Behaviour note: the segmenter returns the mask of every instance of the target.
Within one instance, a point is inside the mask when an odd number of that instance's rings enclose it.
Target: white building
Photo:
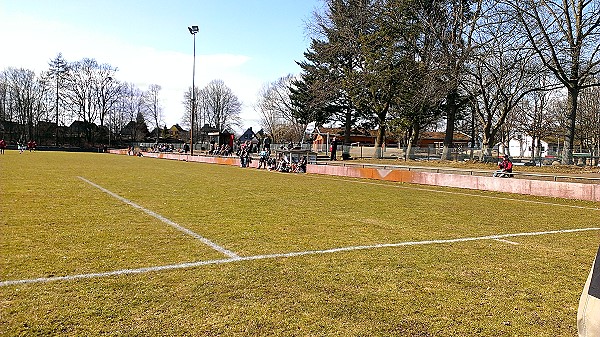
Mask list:
[[[532,151],[534,150],[534,146],[532,137],[525,135],[518,135],[517,137],[509,141],[509,146],[508,151],[503,151],[505,150],[504,146],[500,146],[500,153],[508,153],[511,157],[515,157],[532,158]],[[541,148],[536,150],[536,157],[540,156],[545,158],[548,154],[548,143],[542,140],[538,143],[540,143]]]

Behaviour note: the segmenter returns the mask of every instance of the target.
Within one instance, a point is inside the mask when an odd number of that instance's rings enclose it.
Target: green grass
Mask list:
[[[102,154],[81,154],[52,152],[23,153],[9,151],[0,158],[0,282],[95,273],[223,259],[227,257],[195,239],[86,183],[79,176],[201,235],[242,257],[324,250],[333,248],[581,228],[598,227],[598,204],[583,202],[320,176],[284,174],[253,169]],[[255,259],[142,273],[0,286],[0,335],[74,335],[301,336],[576,336],[575,318],[579,296],[598,244],[598,231],[508,238],[519,245],[489,240],[357,250],[336,253]]]

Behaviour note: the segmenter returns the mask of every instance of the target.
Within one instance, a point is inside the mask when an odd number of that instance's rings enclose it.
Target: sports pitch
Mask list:
[[[600,241],[600,205],[595,203],[312,175],[285,174],[255,169],[104,154],[7,151],[0,159],[0,336],[30,335],[229,336],[576,336],[576,314],[579,296]]]

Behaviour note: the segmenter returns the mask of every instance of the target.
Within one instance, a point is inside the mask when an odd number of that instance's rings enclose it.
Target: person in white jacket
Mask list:
[[[577,317],[577,324],[579,337],[600,337],[600,249],[599,249],[580,298]]]

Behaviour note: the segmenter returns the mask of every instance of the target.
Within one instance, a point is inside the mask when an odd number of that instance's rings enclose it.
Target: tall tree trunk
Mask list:
[[[383,158],[382,144],[384,143],[385,139],[386,128],[385,123],[380,123],[376,138],[375,145],[374,154],[374,158]]]
[[[471,147],[469,153],[469,157],[472,161],[473,160],[474,154],[474,150],[476,142],[475,120],[475,113],[473,112],[471,112]]]
[[[446,111],[447,117],[447,121],[444,142],[443,151],[441,156],[441,160],[448,160],[450,156],[450,151],[453,147],[453,141],[455,126],[456,115],[458,110],[458,92],[456,88],[453,88],[448,94],[446,98],[447,102]]]
[[[565,145],[563,149],[562,164],[569,165],[573,163],[573,153],[575,133],[576,115],[577,111],[579,88],[575,86],[568,89],[567,108],[567,127],[565,135]]]
[[[482,144],[482,146],[480,158],[481,161],[488,161],[492,155],[492,150],[494,146],[494,141],[495,135],[492,131],[491,124],[487,122],[484,126]]]
[[[411,133],[408,144],[405,156],[405,159],[415,159],[415,154],[414,145],[417,144],[418,138],[419,140],[420,128],[419,123],[414,123],[411,128]]]
[[[351,109],[348,109],[346,113],[345,114],[345,120],[344,127],[345,125],[344,140],[343,145],[349,145],[350,143],[350,137],[352,122],[352,116]]]

